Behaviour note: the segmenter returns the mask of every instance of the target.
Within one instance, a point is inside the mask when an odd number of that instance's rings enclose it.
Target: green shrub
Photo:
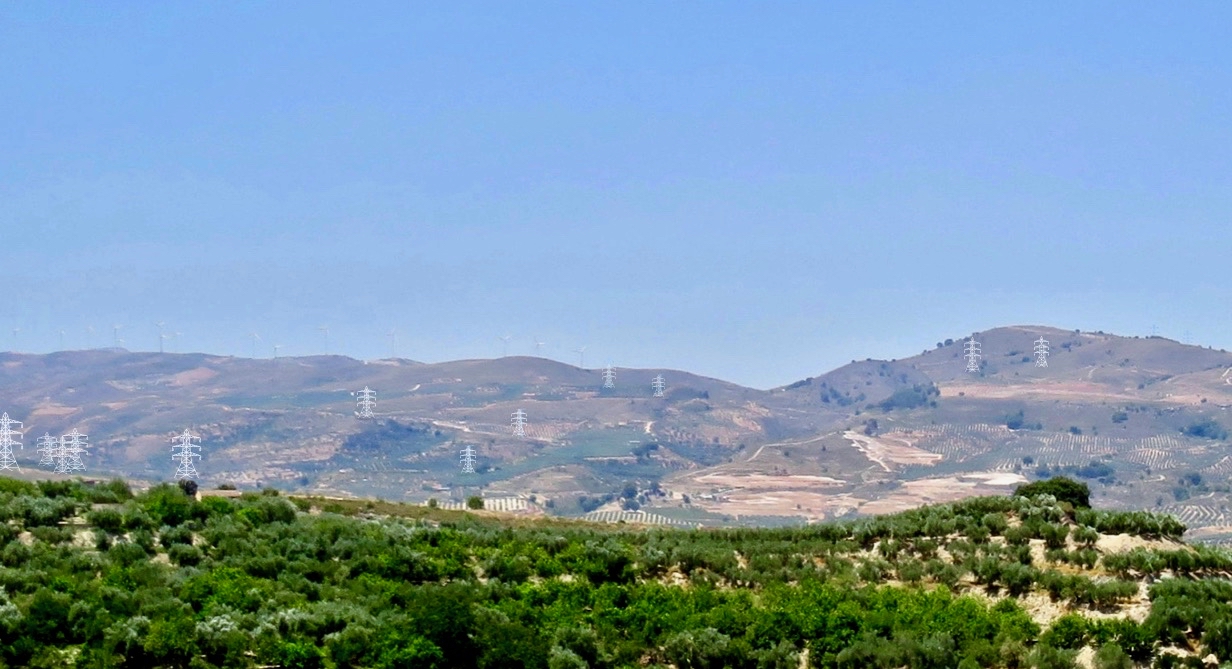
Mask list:
[[[1032,498],[1038,495],[1051,495],[1059,502],[1068,502],[1076,508],[1090,508],[1090,489],[1085,483],[1081,483],[1067,477],[1059,476],[1045,480],[1021,485],[1015,490],[1014,495],[1021,497]]]
[[[1205,418],[1196,421],[1185,427],[1181,432],[1187,436],[1216,440],[1226,440],[1228,437],[1228,431],[1212,418]]]
[[[86,517],[87,522],[96,529],[113,534],[117,534],[122,532],[124,528],[124,516],[119,510],[111,508],[95,509],[88,513]]]

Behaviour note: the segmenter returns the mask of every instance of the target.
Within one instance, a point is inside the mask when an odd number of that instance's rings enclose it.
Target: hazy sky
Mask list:
[[[547,356],[576,363],[582,345],[587,365],[679,367],[762,388],[787,383],[860,357],[907,357],[942,339],[996,326],[1027,323],[1169,336],[1232,349],[1232,6],[1225,3],[1033,3],[1018,11],[983,3],[639,3],[604,3],[7,3],[0,12],[0,346],[34,352],[68,348],[110,345],[115,323],[130,350],[157,350],[159,321],[181,336],[167,348],[249,355],[257,332],[260,356],[321,353],[327,324],[331,350],[361,357],[387,357],[396,327],[399,355],[425,361],[499,355],[507,333],[510,353],[531,353],[538,337]]]

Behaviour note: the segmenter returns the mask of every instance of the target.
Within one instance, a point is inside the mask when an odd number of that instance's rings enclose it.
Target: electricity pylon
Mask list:
[[[1048,365],[1047,359],[1049,352],[1049,342],[1041,336],[1042,337],[1034,342],[1034,351],[1036,366],[1039,367],[1047,367]]]
[[[973,334],[964,347],[966,361],[967,359],[966,371],[975,373],[979,371],[979,362],[982,357],[979,341],[978,343],[975,339]]]
[[[85,466],[81,456],[88,453],[88,436],[80,433],[74,428],[70,433],[61,437],[56,456],[56,473],[68,473],[85,470]]]
[[[462,473],[472,474],[475,473],[474,465],[476,460],[476,454],[473,447],[468,444],[462,451],[460,460],[462,468]]]
[[[22,448],[21,438],[24,434],[19,430],[14,430],[13,427],[22,428],[21,421],[12,420],[6,412],[0,416],[0,471],[7,470],[13,470],[22,471],[18,465],[13,452],[13,445]]]
[[[178,463],[175,475],[178,480],[193,480],[199,475],[192,460],[200,458],[200,437],[193,435],[186,429],[183,433],[173,438],[172,460]]]
[[[356,415],[361,418],[373,418],[374,414],[373,409],[375,405],[375,392],[368,387],[366,385],[365,388],[357,393],[357,408]]]
[[[665,393],[665,382],[663,376],[661,375],[656,375],[652,381],[653,397],[664,397]]]
[[[39,467],[55,467],[60,441],[46,432],[44,436],[37,438],[37,452],[40,454]]]
[[[603,388],[608,389],[613,389],[615,386],[615,373],[613,368],[610,364],[603,370]]]
[[[511,415],[511,423],[513,434],[519,437],[524,437],[527,420],[526,413],[521,409],[519,409]]]

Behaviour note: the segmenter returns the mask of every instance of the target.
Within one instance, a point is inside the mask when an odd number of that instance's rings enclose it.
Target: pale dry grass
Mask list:
[[[887,472],[892,471],[891,465],[916,465],[931,466],[942,460],[944,456],[914,447],[905,436],[887,436],[875,437],[848,430],[842,434],[852,445],[869,459],[879,465]]]

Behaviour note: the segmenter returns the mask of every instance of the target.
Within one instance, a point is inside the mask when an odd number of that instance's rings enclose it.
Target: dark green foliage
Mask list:
[[[483,509],[484,505],[482,497],[478,496],[469,496],[466,501],[466,505],[468,509],[476,510]]]
[[[583,667],[712,667],[796,669],[806,647],[813,667],[1065,667],[1082,644],[1098,649],[1096,666],[1150,665],[1162,644],[1232,654],[1232,584],[1209,577],[1232,570],[1232,561],[1223,550],[1200,547],[1103,555],[1092,548],[1102,530],[1173,537],[1180,526],[1167,516],[1078,509],[1040,497],[980,498],[848,522],[776,529],[626,530],[575,523],[526,523],[512,527],[486,515],[419,509],[430,521],[303,512],[293,500],[267,493],[195,501],[176,486],[158,486],[137,498],[90,502],[98,489],[71,482],[0,494],[8,518],[0,530],[0,666],[65,666],[64,653],[76,654],[78,666],[394,668]],[[1098,563],[1124,578],[1168,572],[1151,590],[1152,610],[1145,623],[1064,615],[1042,633],[1014,598],[1041,591],[1078,609],[1112,611],[1137,592],[1138,582],[1071,573]],[[1032,539],[1054,546],[1047,554],[1063,571],[1031,562]],[[972,578],[1003,599],[996,602],[961,594]],[[82,530],[94,532],[97,549],[69,541]],[[361,506],[335,504],[337,510],[352,513]]]
[[[114,534],[122,532],[124,528],[124,516],[119,510],[112,508],[105,508],[92,511],[87,514],[87,522],[98,530]]]
[[[1081,478],[1092,479],[1104,479],[1112,477],[1115,473],[1114,469],[1106,463],[1097,461],[1091,461],[1090,463],[1076,469],[1074,473]]]
[[[425,449],[443,441],[442,435],[429,425],[418,426],[402,423],[391,419],[366,424],[366,428],[361,432],[349,435],[343,443],[343,449],[352,452],[400,452]]]
[[[177,482],[177,485],[186,497],[195,498],[198,490],[198,484],[194,481],[190,479],[183,479]]]
[[[911,409],[926,405],[936,396],[940,394],[939,389],[933,384],[924,385],[916,384],[909,388],[901,388],[897,390],[888,398],[879,403],[878,407],[884,411],[890,411],[898,409]]]
[[[1182,431],[1186,436],[1216,440],[1226,440],[1228,437],[1228,431],[1212,418],[1205,418],[1196,421],[1185,427]]]
[[[1085,617],[1075,614],[1066,614],[1056,619],[1050,627],[1041,637],[1041,642],[1059,649],[1078,649],[1086,644],[1088,636],[1088,623]]]
[[[1021,485],[1015,490],[1014,495],[1029,498],[1038,495],[1051,495],[1061,502],[1068,502],[1076,508],[1089,508],[1090,489],[1086,484],[1075,481],[1066,477],[1055,477],[1047,480]]]
[[[1129,534],[1141,536],[1150,539],[1180,539],[1186,529],[1185,525],[1172,516],[1139,511],[1093,511],[1089,509],[1078,509],[1074,515],[1074,521],[1082,525],[1086,525],[1101,533],[1108,534]]]
[[[176,526],[187,520],[191,516],[196,502],[179,487],[166,484],[162,484],[152,488],[138,498],[143,509],[154,522],[156,526],[161,525]]]

